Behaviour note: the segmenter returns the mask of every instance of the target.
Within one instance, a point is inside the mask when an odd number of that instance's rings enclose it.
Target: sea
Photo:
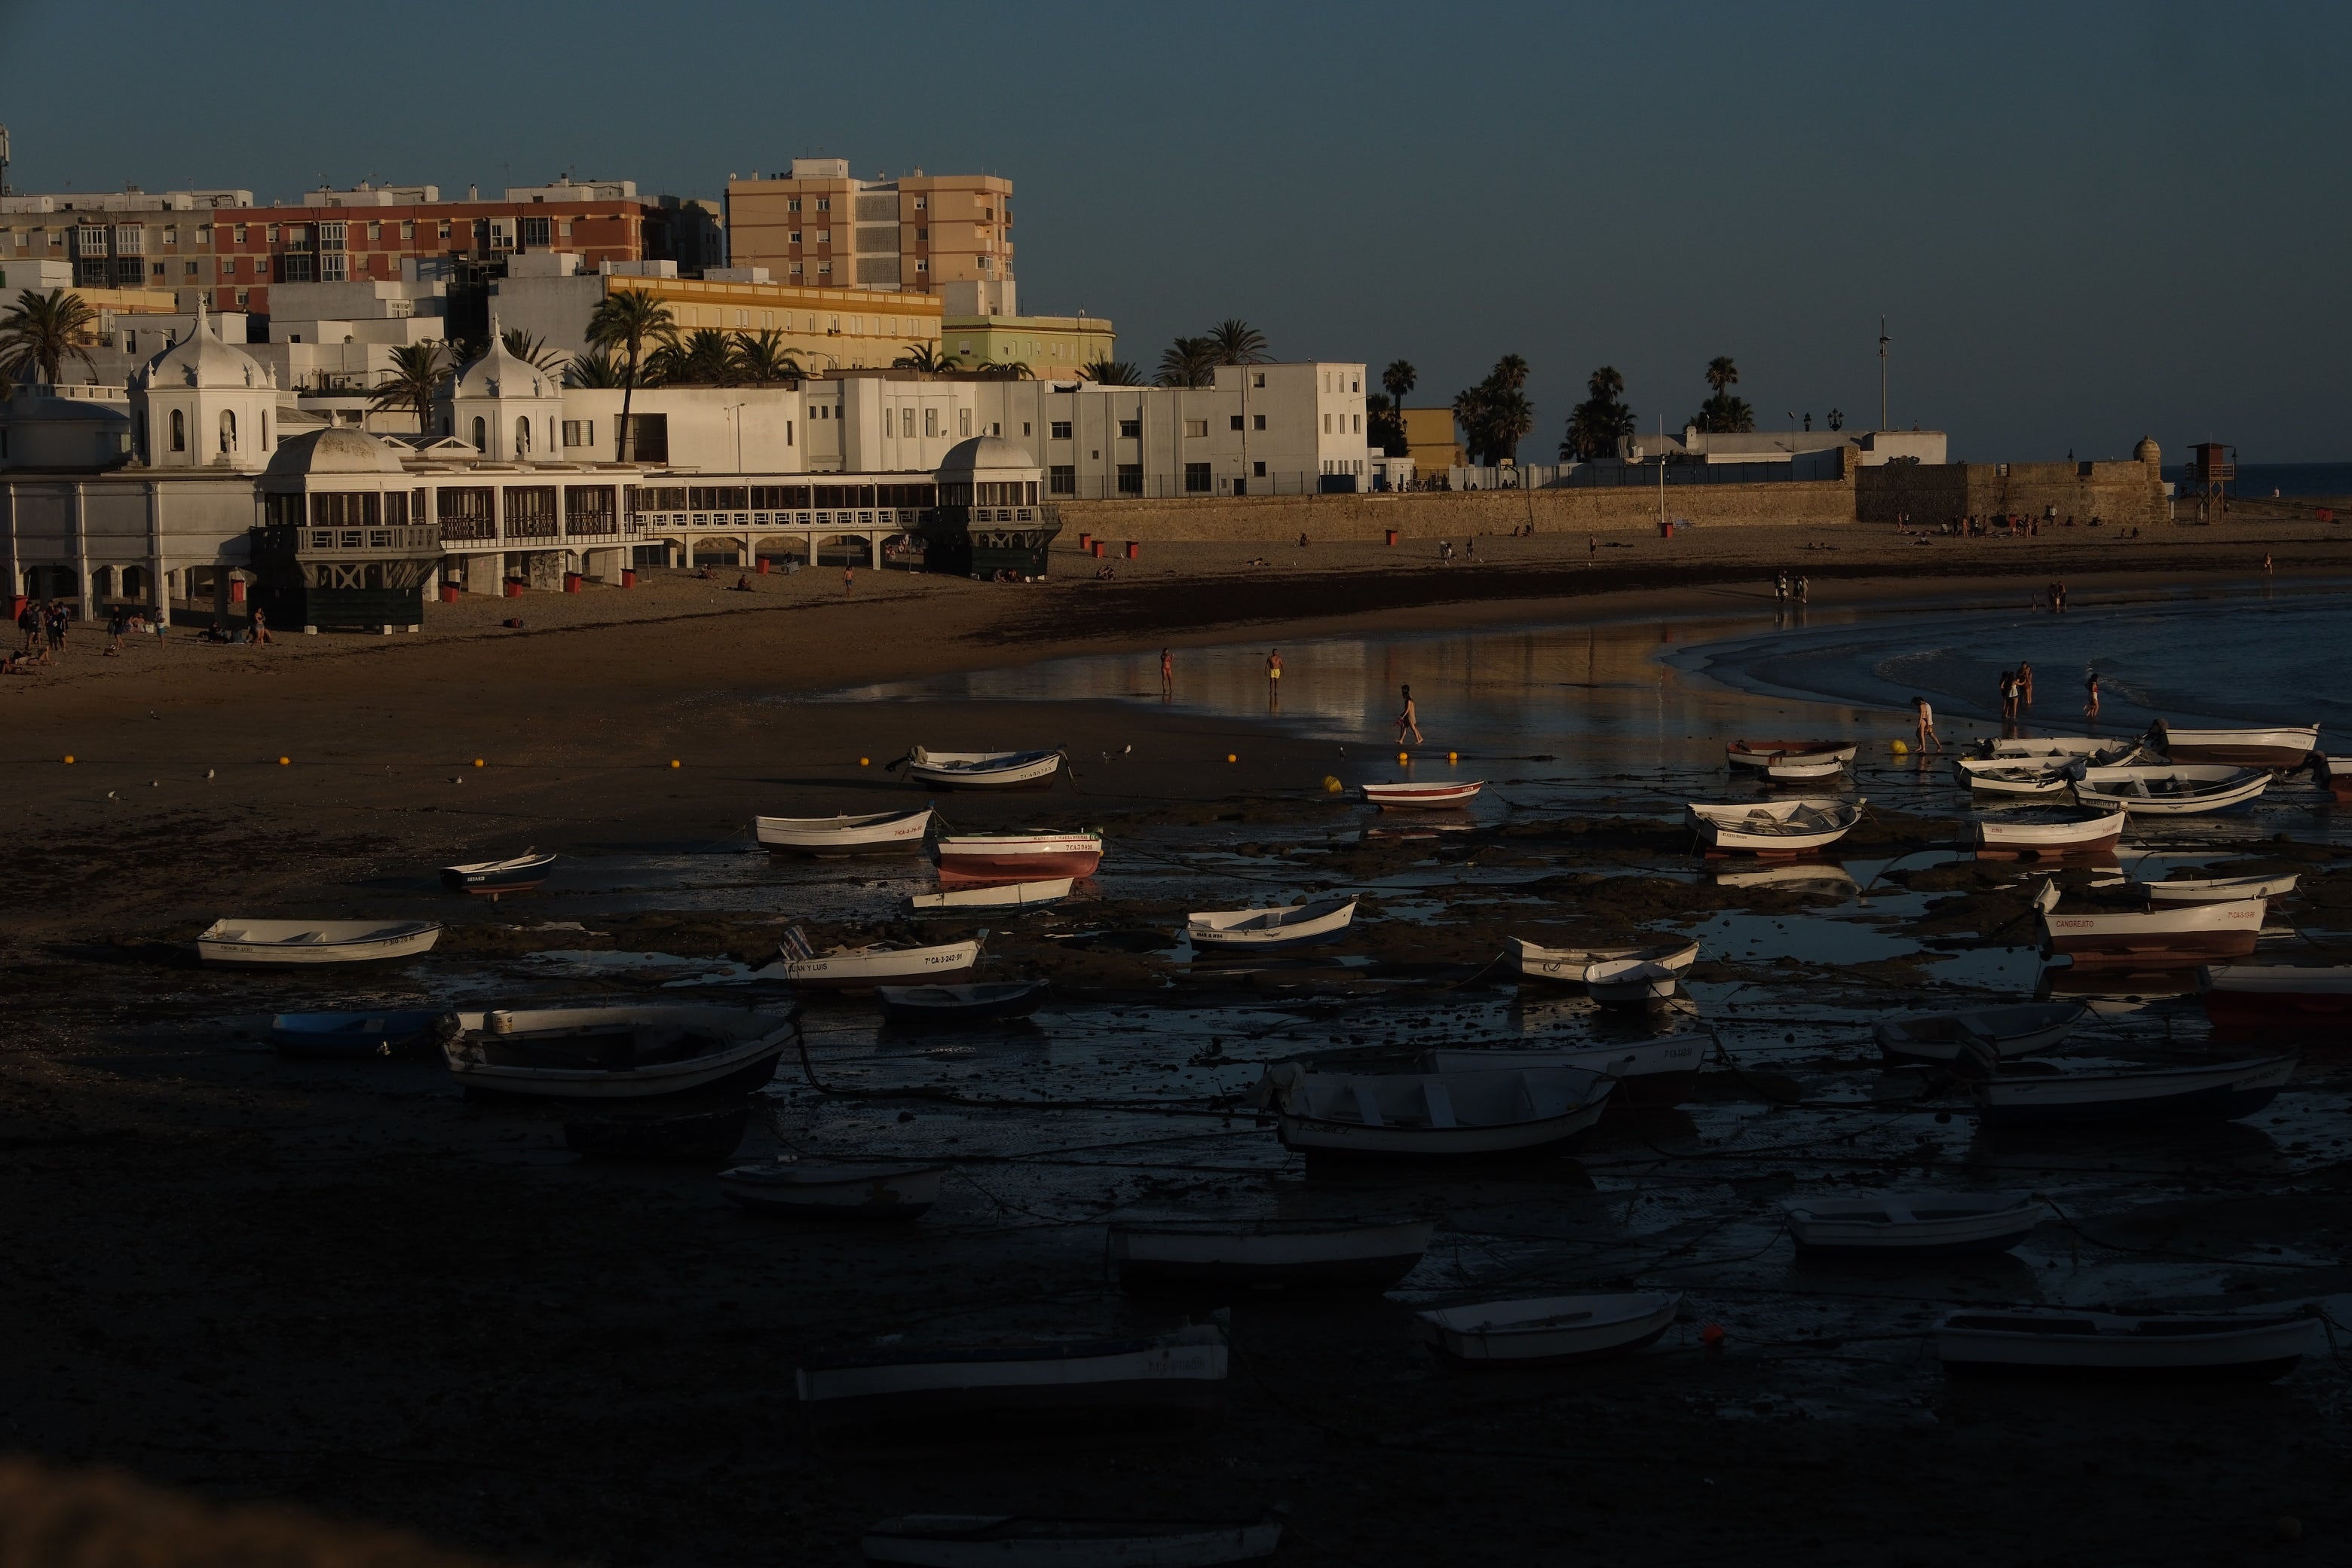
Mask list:
[[[2240,464],[2231,493],[2250,498],[2265,498],[2275,492],[2281,497],[2352,497],[2352,463],[2326,463]],[[2186,464],[2163,467],[2162,477],[2179,485],[2188,482],[2189,469]]]

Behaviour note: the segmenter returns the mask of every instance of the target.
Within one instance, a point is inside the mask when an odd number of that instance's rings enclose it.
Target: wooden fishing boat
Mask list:
[[[759,816],[754,818],[755,836],[761,847],[772,853],[831,858],[905,850],[919,847],[927,836],[933,815],[931,807],[912,810],[815,818],[803,818]]]
[[[796,1028],[795,1016],[713,1005],[641,1005],[457,1013],[442,1043],[448,1068],[468,1093],[596,1100],[635,1100],[700,1090],[739,1090],[765,1084]]]
[[[908,1221],[919,1218],[935,1205],[949,1164],[903,1162],[797,1159],[736,1167],[719,1175],[720,1191],[732,1201],[756,1211],[813,1218],[860,1221]]]
[[[1853,876],[1840,864],[1828,860],[1790,860],[1724,864],[1709,868],[1714,884],[1722,888],[1776,887],[1809,887],[1822,892],[1853,889],[1858,886]]]
[[[1727,743],[1726,752],[1730,768],[1768,772],[1773,765],[1833,764],[1833,771],[1851,763],[1858,752],[1857,745],[1834,740],[1766,739],[1762,740],[1735,740]]]
[[[1346,1288],[1382,1289],[1401,1280],[1419,1264],[1435,1229],[1433,1220],[1334,1221],[1139,1222],[1112,1224],[1108,1245],[1123,1289],[1135,1293],[1190,1293],[1201,1290]]]
[[[1637,959],[1619,959],[1596,963],[1586,974],[1586,991],[1593,1001],[1607,1007],[1646,1007],[1660,1005],[1671,999],[1677,988],[1682,970],[1652,961]]]
[[[2006,736],[1982,738],[1973,750],[1979,757],[2042,758],[2098,758],[2137,749],[2137,741],[2084,736]]]
[[[442,867],[440,875],[444,884],[479,896],[496,897],[535,889],[542,885],[558,856],[525,849],[520,855],[504,859]]]
[[[969,941],[926,945],[878,942],[854,948],[838,947],[821,954],[815,952],[797,926],[788,928],[782,948],[783,979],[798,987],[849,991],[872,991],[882,985],[907,983],[935,984],[962,980],[975,967],[985,934]]]
[[[794,1373],[798,1398],[813,1426],[822,1432],[857,1430],[928,1439],[957,1427],[992,1441],[1016,1426],[1043,1425],[1065,1431],[1077,1426],[1205,1425],[1222,1414],[1229,1366],[1229,1349],[1222,1329],[1203,1324],[1153,1337],[913,1351],[812,1361]]]
[[[1686,805],[1686,820],[1711,854],[1743,853],[1779,857],[1810,853],[1827,847],[1845,836],[1859,821],[1864,800],[1843,801],[1832,797],[1807,796],[1770,802],[1724,804],[1691,803]]]
[[[995,882],[1024,882],[1093,876],[1104,854],[1104,838],[1099,832],[1083,831],[1072,833],[1003,833],[961,834],[939,838],[935,847],[941,889]]]
[[[1698,943],[1679,938],[1647,943],[1587,948],[1549,948],[1517,938],[1506,939],[1505,955],[1513,970],[1521,977],[1584,985],[1597,965],[1629,960],[1654,963],[1679,973],[1688,968],[1698,955]]]
[[[429,921],[334,921],[229,919],[217,920],[196,937],[196,949],[202,961],[216,964],[265,967],[369,963],[405,960],[431,951],[442,931],[442,924]]]
[[[1616,1081],[1603,1074],[1572,1068],[1487,1068],[1472,1072],[1421,1074],[1360,1074],[1312,1071],[1292,1062],[1269,1066],[1255,1094],[1255,1103],[1276,1117],[1277,1134],[1286,1148],[1304,1152],[1384,1159],[1462,1159],[1518,1155],[1562,1149],[1598,1123]]]
[[[1049,787],[1065,757],[1061,750],[986,752],[936,752],[916,746],[904,760],[912,779],[938,787],[1004,790]]]
[[[394,1055],[402,1048],[418,1043],[431,1034],[443,1014],[436,1010],[379,1010],[372,1012],[320,1012],[275,1015],[268,1037],[282,1055],[304,1057],[338,1058]]]
[[[956,915],[976,910],[1013,911],[1053,904],[1069,896],[1076,883],[1073,878],[1064,877],[1016,882],[994,882],[946,889],[938,892],[910,896],[909,912],[916,915]]]
[[[1330,898],[1304,904],[1238,910],[1194,912],[1189,915],[1186,934],[1196,951],[1220,952],[1259,952],[1337,941],[1351,925],[1358,901],[1352,898]]]
[[[2195,967],[2216,958],[2243,957],[2254,951],[2268,904],[2260,898],[2222,903],[2170,905],[2138,910],[2067,913],[2046,908],[2040,912],[2046,952],[2070,957],[2076,967]]]
[[[2270,899],[2292,894],[2300,879],[2296,872],[2228,878],[2175,879],[2131,883],[2134,890],[2143,893],[2153,905],[2167,905],[2227,902],[2253,898]]]
[[[685,1114],[662,1116],[604,1116],[567,1120],[563,1127],[566,1144],[572,1151],[592,1158],[617,1160],[713,1163],[730,1158],[742,1141],[751,1115],[751,1105],[741,1104]]]
[[[1619,1082],[1609,1101],[1610,1112],[1666,1108],[1680,1104],[1696,1089],[1706,1046],[1702,1037],[1670,1037],[1633,1045],[1529,1049],[1441,1047],[1424,1051],[1415,1059],[1422,1070],[1432,1073],[1474,1072],[1499,1068],[1567,1068],[1606,1074]]]
[[[2267,771],[2221,764],[2192,764],[2163,766],[2139,765],[2088,768],[2074,786],[2075,798],[2081,805],[2121,808],[2135,816],[2176,816],[2210,813],[2246,804],[2261,795],[2275,776]]]
[[[2084,766],[2081,759],[2051,759],[2046,762],[2010,757],[1989,758],[1955,758],[1952,764],[1957,784],[1979,793],[2025,798],[2043,798],[2063,795],[2070,790]]]
[[[2131,1316],[2054,1308],[1960,1312],[1944,1320],[1935,1330],[1936,1352],[1948,1372],[2134,1377],[2199,1376],[2272,1381],[2289,1372],[2310,1348],[2319,1326],[2315,1318],[2302,1312],[2256,1311]]]
[[[2118,1070],[2078,1070],[2030,1074],[1999,1073],[1972,1086],[1988,1124],[2103,1123],[2158,1120],[2231,1120],[2252,1113],[2269,1103],[2292,1077],[2299,1057],[2288,1054],[2206,1066]]]
[[[1502,1300],[1425,1310],[1417,1314],[1423,1340],[1451,1359],[1466,1365],[1520,1366],[1582,1361],[1634,1352],[1659,1340],[1676,1320],[1681,1296],[1660,1291]]]
[[[2319,726],[2252,727],[2241,729],[2178,729],[2159,720],[2151,729],[2150,740],[2171,762],[2223,764],[2242,768],[2293,770],[2304,766],[2317,748]]]
[[[2063,858],[2112,854],[2128,820],[2128,813],[2119,807],[2075,806],[2039,809],[1976,820],[1976,853],[1979,858]]]
[[[1270,1561],[1280,1543],[1283,1527],[1278,1520],[1107,1520],[968,1515],[915,1515],[881,1521],[866,1532],[860,1548],[866,1563],[895,1568],[1232,1568]]]
[[[1773,783],[1819,783],[1837,778],[1844,773],[1847,763],[1836,757],[1788,756],[1772,758],[1762,770],[1766,777]]]
[[[2340,804],[2352,803],[2352,756],[2335,756],[2321,754],[2315,758],[2315,771],[2317,781],[2329,794],[2334,801]]]
[[[1885,1058],[1893,1061],[1952,1063],[1966,1047],[1990,1052],[1995,1059],[2013,1058],[2049,1049],[2063,1042],[2071,1027],[2086,1015],[2088,1008],[2077,1003],[2029,1003],[1952,1011],[1913,1012],[1885,1019],[1875,1026],[1873,1033]]]
[[[1050,992],[1050,983],[1042,979],[1018,981],[968,984],[877,987],[876,993],[883,1017],[894,1022],[935,1026],[944,1026],[1031,1017]]]
[[[1784,1218],[1792,1239],[1801,1251],[1833,1256],[1894,1258],[1958,1256],[2006,1251],[2026,1238],[2044,1215],[2043,1204],[2031,1193],[1962,1194],[1911,1193],[1795,1198],[1783,1204]]]
[[[1470,782],[1367,784],[1360,786],[1363,798],[1383,810],[1407,808],[1417,809],[1464,807],[1482,790],[1484,781]]]
[[[2207,1016],[2216,1026],[2252,1026],[2302,1023],[2326,1026],[2333,1032],[2352,1026],[2352,965],[2225,964],[2206,967],[2199,973],[2199,984]]]

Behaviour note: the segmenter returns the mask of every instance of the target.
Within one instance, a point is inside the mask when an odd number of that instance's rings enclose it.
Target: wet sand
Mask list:
[[[1707,882],[1636,789],[1618,805],[1495,820],[1463,842],[1365,840],[1361,809],[1321,794],[1333,747],[1272,724],[1113,703],[800,703],[780,697],[1067,654],[1583,616],[1609,624],[1767,602],[1772,566],[1807,571],[1823,606],[1909,594],[1996,604],[2064,574],[2078,602],[2244,574],[2269,549],[2290,576],[2352,568],[2326,529],[2286,523],[2118,542],[1868,541],[1848,531],[1630,542],[1587,567],[1581,542],[1481,540],[1489,567],[1391,567],[1376,550],[1252,569],[1240,547],[1161,548],[1114,578],[1015,587],[862,574],[845,605],[838,573],[760,580],[745,595],[678,575],[641,591],[457,605],[418,637],[292,639],[280,648],[147,647],[1,686],[16,831],[0,971],[15,1026],[0,1056],[0,1159],[16,1179],[0,1231],[19,1279],[0,1304],[15,1349],[0,1442],[59,1462],[108,1462],[222,1500],[286,1499],[498,1556],[639,1563],[854,1560],[858,1528],[903,1510],[1287,1514],[1286,1561],[2057,1562],[2238,1562],[2274,1551],[2284,1514],[2323,1556],[2352,1526],[2340,1489],[2348,1384],[2322,1358],[2276,1387],[2141,1392],[1948,1384],[1918,1335],[1950,1301],[2345,1300],[2347,1085],[2327,1051],[2263,1119],[2087,1144],[1988,1141],[1952,1099],[1882,1106],[1867,1019],[1935,987],[1978,994],[2010,970],[2023,896],[2007,879],[1929,855],[1857,900],[1855,887]],[[912,743],[1069,745],[1085,792],[945,803],[960,825],[1100,825],[1136,850],[1086,905],[1012,926],[992,944],[1008,966],[1052,973],[1058,999],[1036,1029],[950,1040],[877,1034],[862,1002],[811,1009],[817,1080],[779,1074],[776,1123],[746,1147],[954,1154],[966,1175],[930,1220],[887,1236],[761,1223],[720,1204],[706,1170],[581,1163],[546,1115],[468,1105],[431,1060],[305,1065],[257,1043],[268,1012],[299,1006],[537,994],[627,998],[767,958],[788,914],[826,939],[895,928],[876,911],[921,879],[913,866],[772,867],[741,847],[749,814],[884,807],[909,798],[879,767]],[[1445,1221],[1429,1261],[1389,1299],[1242,1302],[1229,1418],[1204,1441],[856,1457],[803,1439],[790,1393],[798,1359],[894,1334],[949,1344],[1013,1331],[1150,1330],[1182,1315],[1106,1284],[1099,1220],[1111,1212],[1431,1212]],[[1522,995],[1480,973],[1504,933],[1591,936],[1641,922],[1711,933],[1689,1013],[1654,1026],[1718,1031],[1730,1051],[1684,1110],[1609,1131],[1554,1167],[1442,1180],[1311,1176],[1231,1105],[1263,1060],[1332,1047],[1616,1036],[1581,1000]],[[2062,1190],[2078,1231],[2053,1221],[2014,1256],[1887,1273],[1791,1262],[1773,1216],[1788,1192],[1911,1183]],[[1412,1305],[1632,1281],[1685,1289],[1692,1318],[1641,1358],[1520,1376],[1452,1373],[1414,1343]],[[446,918],[447,946],[424,965],[369,980],[205,973],[179,944],[226,911]],[[1228,984],[1193,981],[1170,933],[1186,908],[1341,882],[1372,889],[1361,937],[1307,971]],[[432,866],[529,844],[565,851],[572,879],[494,909],[439,893]],[[2218,1052],[2191,1005],[2116,998],[2091,1044],[2128,1056]],[[1927,791],[1855,836],[1856,883],[1899,852],[1954,839],[1957,807]],[[2352,908],[2352,875],[2322,846],[2288,919],[2326,942]],[[774,999],[760,982],[667,994]]]

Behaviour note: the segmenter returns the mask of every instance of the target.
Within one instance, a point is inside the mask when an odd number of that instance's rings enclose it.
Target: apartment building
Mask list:
[[[197,293],[214,286],[213,238],[218,212],[253,207],[253,192],[240,189],[180,190],[149,193],[133,186],[120,192],[7,195],[0,197],[0,274],[25,279],[11,287],[34,287],[34,279],[58,277],[37,264],[57,263],[70,274],[43,287],[69,285],[81,289],[164,290],[175,295],[174,309],[192,311]]]
[[[1011,181],[993,176],[912,174],[864,181],[852,177],[847,159],[793,159],[785,175],[729,180],[725,216],[731,267],[765,267],[779,281],[817,287],[866,287],[938,294],[950,282],[1006,280],[1014,277]]]

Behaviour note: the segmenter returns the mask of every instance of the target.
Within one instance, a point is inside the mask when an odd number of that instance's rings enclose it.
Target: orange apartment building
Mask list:
[[[776,281],[810,287],[877,289],[938,294],[952,282],[1003,282],[1013,279],[1012,182],[994,176],[913,174],[866,181],[854,179],[845,159],[795,159],[784,176],[729,180],[725,213],[732,268],[764,267]]]

